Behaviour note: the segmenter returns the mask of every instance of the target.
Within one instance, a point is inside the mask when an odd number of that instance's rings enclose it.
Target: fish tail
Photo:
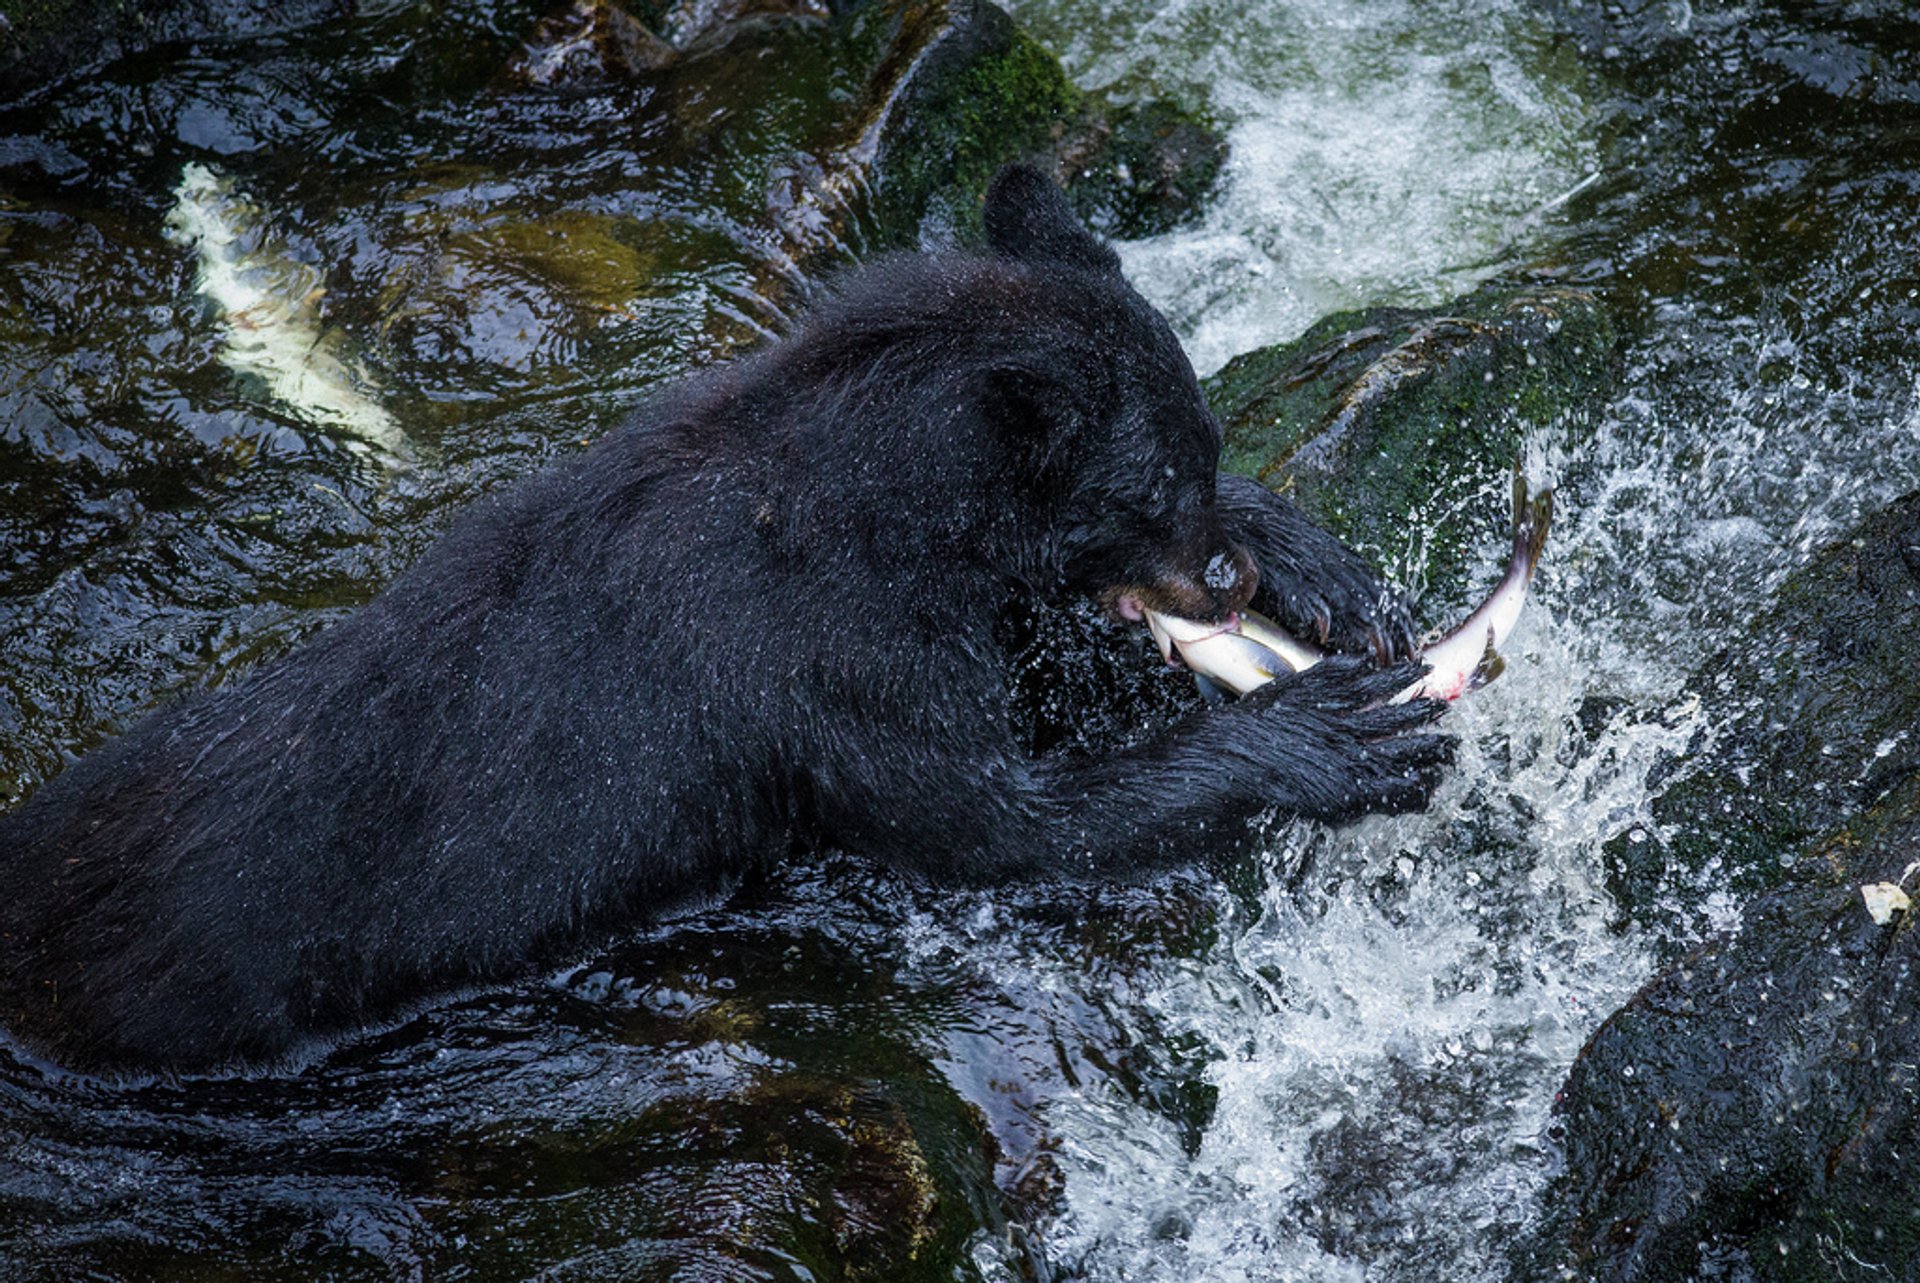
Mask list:
[[[1523,471],[1516,467],[1514,475],[1514,522],[1515,560],[1523,564],[1529,579],[1543,554],[1551,522],[1554,492],[1551,486],[1530,497],[1528,484]]]

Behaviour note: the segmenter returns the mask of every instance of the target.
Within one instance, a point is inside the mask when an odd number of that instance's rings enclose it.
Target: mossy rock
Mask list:
[[[899,90],[885,98],[886,118],[878,124],[877,178],[871,212],[879,241],[910,244],[930,215],[966,238],[979,233],[979,198],[996,168],[1009,160],[1041,155],[1081,110],[1082,96],[1067,78],[1058,60],[996,7],[971,0],[946,5],[946,19],[923,53],[915,49],[912,65]]]
[[[1609,316],[1591,296],[1575,289],[1495,284],[1434,310],[1379,308],[1327,317],[1297,340],[1242,355],[1205,381],[1206,394],[1226,433],[1221,466],[1290,493],[1306,511],[1354,545],[1376,554],[1403,548],[1410,525],[1422,531],[1427,544],[1426,586],[1448,598],[1460,597],[1462,571],[1479,549],[1505,546],[1511,513],[1500,503],[1463,502],[1480,495],[1503,495],[1526,433],[1541,428],[1584,430],[1590,406],[1604,402],[1612,381],[1615,335]]]
[[[1689,888],[1713,864],[1737,894],[1754,896],[1799,874],[1810,841],[1861,816],[1920,768],[1920,493],[1899,500],[1793,574],[1743,640],[1712,658],[1688,682],[1688,691],[1707,711],[1695,753],[1668,765],[1668,785],[1652,804],[1653,824],[1622,833],[1605,847],[1610,889],[1629,916],[1650,913],[1674,893],[1691,903]]]
[[[1910,871],[1920,856],[1920,779],[1910,778],[1875,807],[1812,847],[1795,884],[1748,905],[1741,930],[1708,944],[1647,986],[1598,1030],[1574,1065],[1560,1099],[1567,1172],[1550,1195],[1548,1224],[1526,1277],[1549,1277],[1555,1265],[1592,1280],[1728,1277],[1796,1283],[1844,1279],[1913,1278],[1920,1273],[1920,1189],[1910,1177],[1911,1156],[1920,1143],[1920,938],[1911,909],[1879,924],[1868,911],[1861,884],[1903,880],[1919,896]]]
[[[872,214],[876,236],[881,243],[910,244],[931,227],[974,241],[980,234],[980,197],[996,168],[1015,159],[1039,163],[1065,185],[1076,208],[1101,233],[1130,238],[1156,233],[1191,219],[1203,208],[1226,157],[1223,135],[1204,117],[1168,100],[1121,105],[1073,86],[1057,59],[997,7],[978,0],[949,0],[937,37],[911,63],[911,74],[899,91],[884,95],[887,117],[880,125]]]
[[[1159,99],[1137,104],[1106,104],[1090,96],[1091,106],[1078,133],[1070,133],[1056,149],[1056,174],[1063,178],[1073,207],[1097,233],[1123,239],[1135,239],[1158,234],[1193,221],[1206,206],[1229,152],[1219,123],[1172,100]]]

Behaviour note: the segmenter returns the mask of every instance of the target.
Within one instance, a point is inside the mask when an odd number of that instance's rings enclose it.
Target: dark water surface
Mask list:
[[[1562,517],[1506,679],[1455,714],[1463,760],[1430,814],[1332,832],[1283,826],[1253,859],[1139,888],[942,894],[833,857],[763,876],[726,904],[612,946],[574,970],[450,1003],[293,1073],[242,1081],[110,1086],[58,1078],[0,1052],[0,1277],[37,1279],[790,1278],[1409,1279],[1502,1277],[1554,1168],[1550,1102],[1583,1039],[1677,946],[1740,915],[1718,869],[1624,927],[1606,889],[1601,845],[1646,817],[1650,772],[1701,729],[1680,681],[1747,623],[1793,566],[1920,480],[1920,32],[1901,3],[1609,6],[1292,1],[1257,9],[1128,0],[1016,5],[1085,85],[1202,94],[1236,150],[1218,200],[1194,227],[1123,247],[1129,269],[1211,365],[1346,306],[1437,302],[1489,275],[1544,278],[1598,290],[1629,334],[1620,389],[1590,436],[1530,442],[1530,463],[1562,484]],[[501,78],[540,5],[365,5],[359,18],[255,40],[160,46],[0,112],[0,794],[17,797],[147,707],[269,657],[372,595],[469,499],[604,431],[652,384],[774,330],[822,263],[766,193],[858,88],[840,71],[882,35],[841,19],[754,29],[791,90],[726,97],[734,57],[590,91],[525,93]],[[419,463],[399,472],[228,366],[190,251],[163,231],[188,161],[230,180],[246,248],[320,273],[316,310],[367,399],[405,426]],[[1379,554],[1417,579],[1419,539]]]

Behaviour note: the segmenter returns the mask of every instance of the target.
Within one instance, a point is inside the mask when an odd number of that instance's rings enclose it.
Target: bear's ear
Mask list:
[[[1117,255],[1084,227],[1072,210],[1062,190],[1036,169],[1023,163],[1003,166],[988,188],[983,217],[989,247],[1005,257],[1031,262],[1052,262],[1117,273],[1120,266]]]

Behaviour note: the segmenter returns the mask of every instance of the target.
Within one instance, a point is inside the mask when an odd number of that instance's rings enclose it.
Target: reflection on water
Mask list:
[[[950,895],[832,857],[765,876],[725,906],[619,944],[574,971],[445,1006],[297,1073],[248,1082],[110,1088],[0,1069],[0,1264],[9,1277],[659,1277],[836,1277],[841,1262],[964,1259],[987,1278],[1412,1280],[1499,1277],[1553,1167],[1549,1106],[1579,1044],[1678,938],[1740,917],[1712,868],[1663,922],[1623,925],[1604,888],[1601,844],[1647,817],[1649,773],[1706,727],[1680,682],[1751,619],[1792,566],[1920,478],[1912,335],[1920,321],[1920,132],[1892,128],[1920,76],[1887,44],[1865,88],[1780,16],[1593,32],[1522,6],[1020,2],[1084,83],[1196,92],[1231,126],[1235,160],[1222,196],[1198,225],[1123,249],[1207,367],[1343,306],[1442,299],[1487,272],[1528,270],[1598,289],[1631,327],[1620,392],[1577,446],[1542,433],[1528,463],[1561,485],[1556,529],[1502,680],[1452,714],[1463,756],[1430,813],[1338,831],[1279,826],[1256,857],[1124,889],[1034,888]],[[269,655],[377,590],[461,502],[606,426],[653,381],[778,325],[793,258],[731,207],[718,156],[773,156],[811,108],[779,100],[691,149],[661,121],[703,122],[693,74],[553,98],[487,89],[534,15],[530,5],[372,7],[351,23],[243,47],[156,51],[0,119],[0,555],[0,788],[13,793],[154,698]],[[219,337],[161,223],[188,158],[243,176],[285,251],[326,277],[322,309],[374,363],[431,466],[390,478],[217,364]],[[824,27],[766,36],[832,82]]]

